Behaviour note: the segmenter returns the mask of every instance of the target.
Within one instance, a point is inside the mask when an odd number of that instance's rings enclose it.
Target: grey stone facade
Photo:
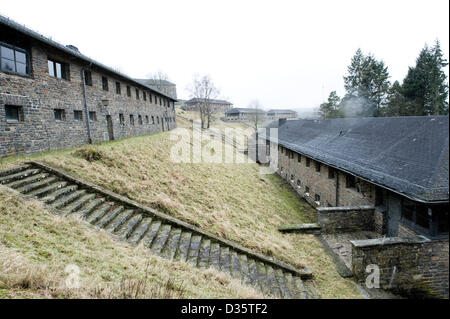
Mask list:
[[[176,127],[174,100],[167,96],[97,63],[88,62],[77,51],[72,55],[70,50],[65,50],[58,44],[44,38],[40,39],[33,31],[7,24],[0,20],[0,44],[20,47],[26,51],[29,62],[29,73],[19,74],[0,69],[0,157],[19,154],[29,154],[81,145],[89,142],[86,110],[84,104],[82,69],[91,71],[92,85],[86,85],[86,104],[91,116],[89,123],[92,143],[154,133],[172,129]],[[60,62],[66,69],[66,79],[50,76],[48,59]],[[19,109],[20,116],[18,120],[6,120],[6,111],[12,107]],[[116,91],[116,83],[120,83],[120,92]],[[107,82],[107,88],[103,86],[105,77]],[[126,93],[129,86],[131,97]],[[108,120],[110,120],[110,125],[108,130]]]

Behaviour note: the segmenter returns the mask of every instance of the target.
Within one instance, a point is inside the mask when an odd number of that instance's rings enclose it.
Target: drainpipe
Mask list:
[[[84,69],[82,67],[81,72],[82,84],[83,90],[84,104],[86,123],[87,127],[88,141],[89,144],[92,144],[91,133],[89,118],[89,112],[87,102],[86,90],[85,77]]]
[[[339,207],[339,173],[336,169],[336,205],[334,206]]]

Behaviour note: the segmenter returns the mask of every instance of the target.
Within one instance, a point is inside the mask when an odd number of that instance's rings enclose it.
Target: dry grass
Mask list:
[[[182,298],[260,298],[265,297],[252,288],[244,286],[227,275],[214,270],[202,271],[182,262],[172,262],[150,254],[142,247],[133,248],[125,243],[114,241],[105,231],[98,231],[74,218],[62,218],[49,213],[43,205],[35,200],[25,201],[15,192],[0,185],[0,298]],[[66,272],[68,265],[77,265],[80,270],[80,284],[78,288],[69,288],[66,281],[70,273]]]
[[[158,208],[167,213],[227,239],[235,241],[244,246],[285,261],[298,267],[307,266],[313,271],[317,290],[324,298],[352,298],[361,297],[352,281],[339,276],[331,259],[313,235],[291,235],[281,234],[277,229],[279,225],[314,221],[315,213],[312,208],[297,197],[284,180],[275,175],[260,175],[257,164],[178,164],[170,162],[170,146],[176,142],[169,140],[169,132],[148,136],[139,137],[62,151],[43,154],[31,157],[57,167],[146,205]],[[29,157],[16,157],[0,160],[0,169],[8,168],[31,158]],[[101,154],[100,160],[89,161],[80,156],[87,148]]]

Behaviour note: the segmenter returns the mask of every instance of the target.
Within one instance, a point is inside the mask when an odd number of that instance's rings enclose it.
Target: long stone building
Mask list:
[[[274,120],[286,118],[297,118],[297,112],[293,111],[294,110],[278,109],[275,109],[267,111],[267,119],[270,120]]]
[[[391,287],[392,275],[397,272],[402,279],[397,284],[400,290],[407,290],[410,295],[419,291],[423,294],[448,298],[448,282],[449,252],[448,240],[449,224],[449,116],[428,116],[424,117],[323,119],[319,120],[281,120],[272,122],[267,128],[278,128],[278,137],[266,135],[265,154],[280,176],[288,182],[297,193],[321,212],[328,224],[334,219],[333,232],[351,219],[358,225],[377,232],[379,236],[387,239],[355,242],[353,249],[353,270],[365,279],[365,267],[369,264],[383,265],[384,287]]]
[[[214,99],[210,99],[209,102],[214,113],[222,113],[227,111],[231,109],[233,104],[227,101],[223,100]],[[203,102],[202,99],[197,98],[193,98],[191,99],[186,101],[182,107],[180,107],[184,110],[189,111],[198,111],[201,104]]]
[[[172,129],[176,127],[174,104],[176,100],[172,97],[85,56],[76,47],[62,45],[0,15],[0,157],[17,154],[28,154],[71,147],[91,142],[97,142],[153,133]]]
[[[224,113],[225,117],[222,119],[226,121],[231,121],[246,122],[258,120],[259,122],[266,121],[267,119],[267,112],[264,111],[259,109],[249,108],[234,108]]]

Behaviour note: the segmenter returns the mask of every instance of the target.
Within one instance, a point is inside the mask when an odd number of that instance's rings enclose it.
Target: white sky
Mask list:
[[[359,46],[365,54],[371,52],[388,66],[392,81],[404,79],[409,66],[413,66],[418,55],[425,43],[432,45],[436,39],[440,39],[445,58],[449,57],[449,0],[392,0],[286,1],[214,0],[102,1],[55,1],[45,0],[33,1],[15,0],[1,2],[0,14],[5,15],[63,44],[74,44],[84,54],[134,77],[144,77],[148,74],[160,70],[168,74],[171,81],[177,84],[178,98],[189,98],[187,87],[195,73],[209,74],[221,91],[221,97],[228,99],[238,107],[246,107],[251,100],[259,99],[264,108],[311,108],[321,103],[331,90],[336,90],[341,97],[344,93],[343,77],[353,55]]]

